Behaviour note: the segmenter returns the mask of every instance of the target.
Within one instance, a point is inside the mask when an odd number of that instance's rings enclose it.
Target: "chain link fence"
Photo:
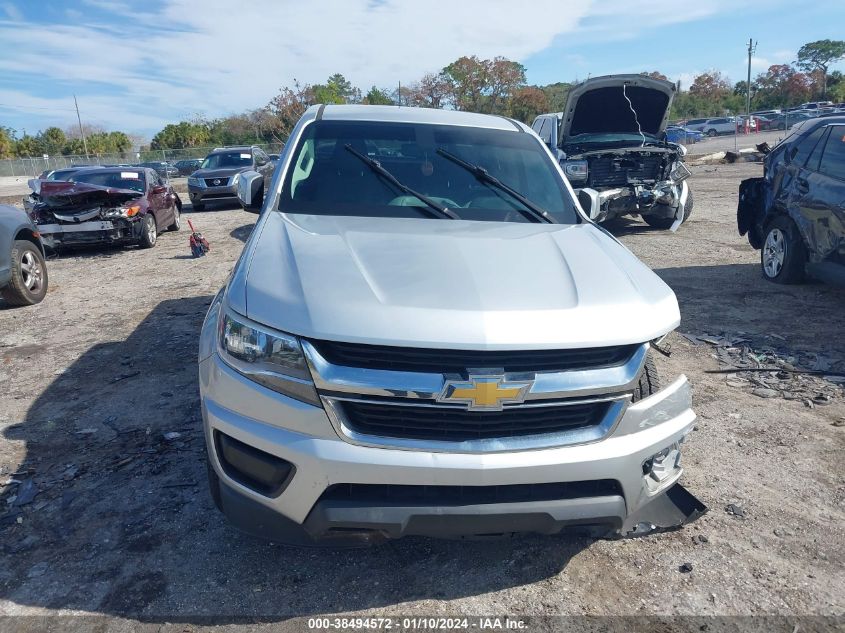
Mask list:
[[[0,176],[35,178],[45,170],[53,170],[85,165],[134,165],[139,163],[165,161],[172,164],[179,160],[204,158],[215,147],[192,147],[194,148],[135,151],[129,152],[80,155],[47,155],[0,160]],[[255,144],[269,154],[280,153],[284,145],[280,142],[270,144]]]

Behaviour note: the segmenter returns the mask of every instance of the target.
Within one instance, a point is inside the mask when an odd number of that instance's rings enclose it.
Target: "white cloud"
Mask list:
[[[84,0],[100,16],[98,24],[79,17],[66,24],[0,21],[0,76],[19,80],[5,85],[27,86],[27,78],[35,76],[39,95],[49,88],[50,99],[33,100],[23,88],[0,91],[0,103],[56,105],[72,103],[72,92],[78,93],[84,117],[92,122],[127,130],[156,130],[165,123],[200,112],[213,117],[264,105],[286,84],[323,82],[333,72],[340,72],[364,91],[372,85],[387,87],[417,79],[425,73],[437,70],[462,55],[497,56],[522,60],[549,47],[555,39],[603,41],[631,37],[645,30],[697,19],[722,11],[731,12],[732,0],[702,0],[680,11],[675,0],[536,0],[528,5],[507,0],[327,0],[312,3],[295,0],[258,0],[234,4],[229,0],[164,0],[158,9],[117,0]],[[34,122],[46,118],[33,111]],[[569,61],[578,65],[577,51]]]
[[[365,90],[370,85],[389,86],[416,79],[447,64],[462,55],[503,56],[519,60],[547,47],[557,34],[573,30],[587,11],[589,0],[560,3],[555,0],[541,0],[532,4],[532,12],[549,17],[540,21],[525,21],[525,7],[508,0],[432,0],[425,2],[350,0],[327,0],[317,3],[267,1],[234,5],[226,0],[167,0],[158,14],[142,13],[122,2],[110,0],[86,0],[86,4],[115,15],[113,23],[85,24],[0,23],[0,75],[23,77],[37,71],[41,86],[51,83],[54,94],[68,97],[74,89],[103,123],[129,129],[159,126],[165,121],[199,111],[213,116],[261,106],[295,78],[304,83],[321,82],[337,71]],[[114,90],[118,96],[102,96]]]
[[[0,6],[0,10],[2,10],[6,15],[9,20],[18,22],[23,20],[23,16],[20,10],[16,5],[11,2],[3,2]]]

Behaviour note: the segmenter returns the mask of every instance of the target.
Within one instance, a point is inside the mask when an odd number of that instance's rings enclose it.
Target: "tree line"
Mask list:
[[[0,125],[0,158],[22,158],[63,155],[85,155],[85,145],[89,154],[128,154],[135,144],[129,135],[120,131],[107,131],[101,127],[91,126],[82,129],[85,133],[85,142],[83,143],[82,136],[77,128],[62,129],[58,127],[50,127],[34,135],[24,134],[19,136],[10,128]]]
[[[149,149],[183,149],[197,147],[285,142],[302,113],[312,104],[382,104],[449,109],[504,115],[529,123],[538,113],[563,111],[568,93],[575,83],[559,82],[543,85],[527,85],[525,66],[503,57],[482,60],[476,56],[463,56],[437,72],[427,74],[415,81],[390,88],[373,86],[365,92],[337,72],[320,84],[302,84],[295,80],[262,107],[215,119],[200,117],[167,125],[152,138]],[[845,77],[841,71],[830,71],[831,66],[845,57],[845,41],[822,40],[802,45],[794,62],[773,65],[751,80],[751,110],[787,107],[822,98],[845,103]],[[746,81],[732,82],[718,71],[707,71],[696,76],[688,88],[679,83],[670,118],[675,119],[743,113],[748,86]],[[33,136],[16,137],[14,131],[0,126],[0,158],[84,153],[81,137],[72,129],[49,128]],[[132,149],[132,139],[126,133],[93,128],[86,135],[89,154],[125,153]],[[649,71],[640,74],[660,79],[668,79],[660,71]]]

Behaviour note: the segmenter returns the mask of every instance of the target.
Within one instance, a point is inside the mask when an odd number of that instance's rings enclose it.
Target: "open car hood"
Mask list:
[[[669,111],[677,87],[671,82],[638,75],[608,75],[587,80],[577,85],[569,92],[561,126],[561,142],[566,142],[570,137],[585,133],[617,133],[638,134],[637,119],[643,133],[659,136],[666,127]],[[636,119],[632,110],[636,111]]]
[[[143,193],[129,189],[121,189],[106,187],[85,183],[79,183],[59,181],[42,181],[37,189],[33,187],[40,196],[41,206],[58,207],[88,205],[119,205],[136,198],[143,197]]]

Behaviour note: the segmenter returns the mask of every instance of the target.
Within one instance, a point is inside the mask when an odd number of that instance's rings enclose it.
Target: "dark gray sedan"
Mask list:
[[[43,246],[35,225],[24,211],[7,205],[0,205],[0,295],[7,304],[18,306],[33,305],[43,300],[48,288],[48,278]]]

